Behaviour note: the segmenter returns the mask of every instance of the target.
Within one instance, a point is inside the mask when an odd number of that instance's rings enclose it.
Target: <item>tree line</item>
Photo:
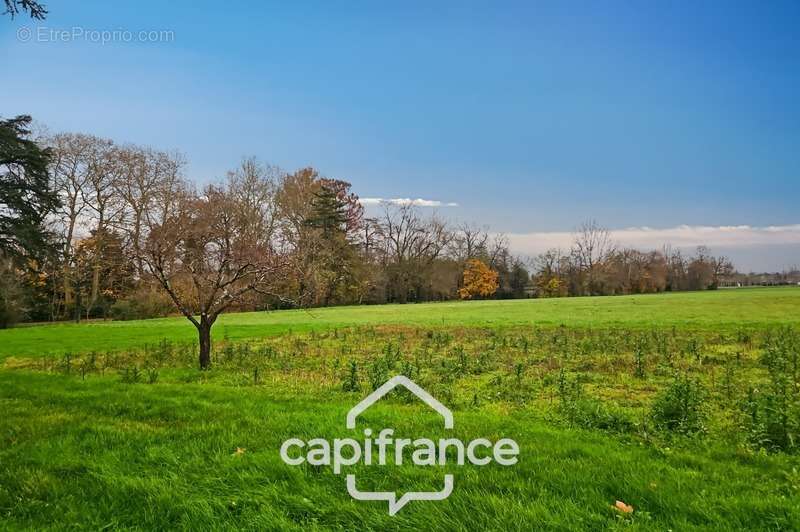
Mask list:
[[[665,246],[660,250],[643,251],[631,248],[616,246],[609,231],[592,220],[580,225],[574,234],[572,247],[566,251],[551,249],[535,258],[533,262],[535,271],[533,278],[534,292],[540,297],[635,294],[675,291],[717,289],[735,274],[735,269],[731,261],[723,256],[713,256],[705,246],[699,246],[693,255],[688,255],[680,250]]]
[[[551,250],[531,260],[512,254],[506,238],[476,224],[448,222],[435,213],[427,215],[413,204],[383,204],[375,216],[368,216],[349,182],[325,177],[312,167],[288,172],[251,158],[245,159],[218,182],[202,187],[186,178],[186,160],[179,154],[78,133],[33,136],[28,116],[0,122],[0,327],[22,320],[47,321],[101,318],[132,319],[181,313],[198,328],[201,344],[210,346],[210,327],[223,311],[354,304],[401,303],[455,299],[547,297],[633,293],[715,288],[734,271],[729,260],[712,256],[702,247],[691,258],[670,250],[646,252],[615,247],[609,232],[592,221],[582,224],[569,251]]]
[[[6,319],[54,320],[96,318],[140,318],[164,315],[175,310],[179,278],[166,286],[166,271],[180,262],[181,245],[199,245],[196,268],[184,272],[196,276],[245,261],[220,255],[220,245],[226,252],[255,254],[240,274],[251,277],[262,262],[270,273],[269,289],[234,298],[226,305],[244,309],[396,302],[400,303],[480,297],[511,298],[619,294],[714,288],[734,273],[730,260],[713,256],[703,247],[691,258],[676,250],[644,251],[615,247],[608,231],[591,221],[578,228],[570,250],[550,250],[529,261],[512,254],[505,238],[475,224],[450,224],[435,214],[425,216],[415,205],[383,205],[380,214],[369,218],[348,182],[324,177],[312,167],[289,173],[250,158],[228,173],[220,183],[199,189],[184,176],[186,162],[180,154],[118,143],[91,135],[66,133],[31,140],[25,117],[3,122],[3,134],[18,140],[20,150],[38,154],[28,166],[4,156],[3,186],[10,191],[24,191],[18,180],[25,176],[41,194],[37,217],[23,212],[4,217],[2,293],[7,294]],[[5,193],[4,203],[12,205],[14,198]],[[222,289],[240,284],[236,277]],[[10,235],[25,235],[17,243]],[[193,290],[207,289],[193,283]]]

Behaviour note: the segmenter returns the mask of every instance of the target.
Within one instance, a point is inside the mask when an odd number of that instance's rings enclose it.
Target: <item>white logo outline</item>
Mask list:
[[[449,409],[410,379],[402,375],[397,375],[389,380],[348,411],[346,423],[346,429],[355,429],[357,417],[389,392],[399,385],[403,386],[444,418],[444,429],[452,429],[454,425],[453,414]],[[454,479],[452,474],[445,474],[443,490],[433,492],[406,492],[398,500],[396,492],[381,492],[359,491],[356,486],[355,474],[346,474],[346,482],[348,493],[353,499],[367,501],[386,500],[389,504],[389,515],[393,516],[409,502],[413,500],[428,501],[437,501],[446,499],[453,492]]]

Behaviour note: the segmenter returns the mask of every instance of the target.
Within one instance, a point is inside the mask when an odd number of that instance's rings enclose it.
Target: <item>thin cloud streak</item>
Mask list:
[[[729,249],[734,248],[751,248],[761,246],[792,245],[800,244],[800,224],[791,225],[758,227],[748,225],[726,226],[696,226],[682,225],[670,228],[632,227],[610,231],[612,239],[619,245],[641,249],[659,249],[666,244],[678,248],[691,248],[702,245]],[[533,232],[507,235],[511,247],[515,252],[534,255],[551,248],[569,249],[573,240],[574,232]]]
[[[410,198],[360,198],[359,200],[361,204],[366,206],[386,204],[399,205],[412,205],[422,207],[459,207],[458,203],[452,202],[444,202],[437,200],[430,200],[419,198],[414,199]]]

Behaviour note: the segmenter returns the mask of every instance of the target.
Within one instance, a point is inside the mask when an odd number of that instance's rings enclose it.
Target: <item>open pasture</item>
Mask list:
[[[180,319],[27,327],[2,332],[4,364],[0,374],[0,518],[11,528],[349,529],[353,528],[520,529],[540,528],[673,530],[742,529],[788,530],[800,527],[799,392],[800,290],[782,289],[631,297],[368,307],[227,315],[216,328],[212,370],[198,371],[191,325]],[[522,448],[517,466],[445,467],[455,475],[455,491],[445,502],[412,502],[391,518],[384,502],[354,502],[345,490],[344,476],[318,466],[289,467],[277,455],[281,442],[290,437],[342,437],[347,409],[396,373],[407,375],[454,411],[456,434],[466,439],[513,437]],[[368,418],[375,425],[405,424],[407,431],[433,430],[422,406],[407,394],[393,392]],[[396,489],[431,489],[443,470],[410,471],[403,465],[377,478],[358,468],[364,482],[396,483]],[[632,514],[611,508],[618,499],[633,507]]]

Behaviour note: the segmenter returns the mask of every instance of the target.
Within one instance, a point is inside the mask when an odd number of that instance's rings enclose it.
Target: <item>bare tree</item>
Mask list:
[[[666,261],[666,290],[671,291],[687,290],[688,282],[688,266],[687,261],[684,257],[680,249],[673,249],[671,245],[667,244],[662,247],[662,252]]]
[[[313,210],[312,201],[320,186],[320,175],[314,168],[303,168],[291,174],[283,175],[280,180],[280,185],[276,195],[277,206],[281,213],[279,227],[281,234],[281,239],[296,251],[300,251],[308,228],[305,221],[311,216]]]
[[[116,151],[122,168],[120,178],[115,180],[113,184],[124,205],[124,211],[118,221],[119,227],[127,236],[136,268],[136,274],[139,279],[144,275],[144,265],[142,259],[142,243],[147,231],[147,227],[159,219],[163,220],[165,215],[159,211],[158,206],[163,203],[158,201],[160,194],[169,195],[185,164],[183,157],[178,154],[173,154],[135,146],[126,146]]]
[[[532,261],[532,265],[535,271],[534,278],[536,289],[540,296],[551,297],[566,295],[565,277],[568,272],[569,261],[569,257],[556,248],[551,248],[536,256]]]
[[[361,238],[363,245],[363,254],[366,260],[370,260],[372,256],[376,240],[380,232],[380,224],[378,218],[364,218]]]
[[[610,232],[595,221],[591,220],[582,223],[575,232],[572,251],[578,266],[586,274],[588,291],[591,296],[600,292],[598,284],[600,271],[604,263],[615,250],[615,246],[612,240]]]
[[[249,230],[259,233],[260,237],[269,242],[275,242],[279,214],[276,200],[277,188],[277,182],[282,176],[282,171],[276,167],[264,165],[254,158],[248,158],[243,160],[239,167],[228,174],[228,191],[236,201],[240,211],[240,215],[252,221]]]
[[[61,208],[55,214],[54,224],[56,232],[60,234],[63,245],[62,260],[63,267],[62,276],[62,285],[64,306],[68,309],[73,305],[73,293],[70,267],[72,263],[74,242],[86,223],[89,206],[87,199],[91,176],[93,154],[100,139],[92,136],[79,134],[60,134],[42,141],[51,149],[52,154],[50,171],[53,181],[53,187],[61,201]]]
[[[381,223],[380,232],[384,242],[386,253],[389,259],[398,264],[410,261],[421,261],[429,263],[439,257],[451,241],[452,235],[446,224],[435,215],[427,219],[421,217],[417,208],[410,204],[397,206],[385,204]]]
[[[211,363],[211,328],[219,315],[251,292],[270,292],[273,284],[285,266],[275,248],[270,234],[262,229],[273,223],[263,211],[253,211],[252,196],[243,192],[240,180],[230,178],[225,186],[210,186],[201,194],[187,191],[177,196],[174,209],[162,223],[151,228],[143,252],[143,259],[148,269],[170,297],[180,312],[197,328],[199,336],[199,364],[201,369],[207,369]],[[262,183],[264,189],[271,188],[267,183]]]
[[[420,216],[418,209],[412,205],[397,205],[384,204],[384,211],[379,223],[379,236],[381,243],[380,261],[387,272],[388,284],[387,288],[394,293],[395,301],[404,302],[410,297],[416,299],[422,290],[432,284],[431,271],[435,261],[444,255],[452,239],[452,233],[445,222],[438,218],[435,214],[427,218]]]
[[[87,315],[98,300],[101,268],[100,260],[105,244],[105,238],[111,228],[117,226],[124,209],[124,203],[118,194],[118,184],[122,179],[125,172],[125,167],[122,163],[121,150],[115,147],[111,140],[98,140],[90,152],[89,170],[87,184],[83,187],[84,199],[92,219],[92,230],[97,240],[96,245],[99,251],[94,254],[95,260],[92,266],[91,291],[86,309]]]
[[[472,258],[476,258],[479,254],[486,251],[489,236],[486,228],[470,223],[465,222],[459,225],[454,232],[452,240],[452,253],[458,261],[466,261]]]
[[[711,287],[715,289],[719,287],[723,281],[735,274],[735,269],[731,260],[725,256],[711,257],[712,269],[712,283]]]
[[[505,234],[499,233],[494,235],[493,235],[486,249],[487,257],[489,266],[493,268],[498,268],[498,263],[509,258],[510,256],[508,239]]]

